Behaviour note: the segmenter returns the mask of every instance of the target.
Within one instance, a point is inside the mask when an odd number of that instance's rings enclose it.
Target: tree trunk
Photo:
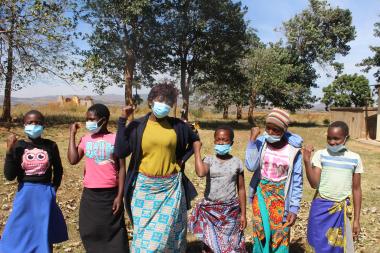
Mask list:
[[[250,97],[250,101],[248,113],[248,122],[253,125],[255,126],[255,124],[253,114],[254,110],[256,107],[256,94],[257,94],[255,89],[252,89],[251,95]]]
[[[127,53],[127,57],[125,69],[125,105],[133,105],[133,94],[132,96],[133,88],[132,84],[133,80],[133,77],[135,65],[135,57],[133,52],[130,48]],[[133,113],[131,116],[131,119],[135,118],[134,117]]]
[[[223,110],[223,119],[228,119],[228,112],[229,106],[228,105],[224,105]]]
[[[8,37],[9,43],[8,42],[7,63],[7,71],[5,81],[4,99],[3,104],[3,111],[1,119],[5,121],[11,121],[11,92],[12,88],[13,72],[13,32],[10,32]]]
[[[188,120],[189,100],[189,82],[191,81],[191,77],[189,75],[187,78],[187,66],[186,57],[183,57],[181,60],[181,90],[183,102],[182,109],[184,110],[183,117],[184,120]]]
[[[243,106],[238,104],[237,106],[236,104],[237,114],[236,116],[237,120],[243,119],[242,118],[242,112]]]

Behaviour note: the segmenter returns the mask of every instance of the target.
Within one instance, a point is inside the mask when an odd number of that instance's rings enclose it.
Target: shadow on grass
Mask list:
[[[202,251],[203,244],[201,241],[197,240],[190,242],[187,244],[187,248],[186,252],[189,253],[201,253]],[[300,237],[297,241],[293,241],[290,245],[289,252],[296,253],[303,253],[306,251],[305,250],[302,243],[302,239]],[[252,252],[253,250],[253,246],[252,242],[246,242],[246,248],[247,252]]]
[[[256,117],[254,121],[254,124],[252,124],[245,120],[246,121],[240,120],[241,121],[231,120],[202,120],[198,121],[201,129],[211,130],[215,130],[218,127],[222,125],[227,125],[237,130],[248,130],[252,128],[253,126],[257,126],[262,128],[265,127],[265,117]],[[291,128],[292,127],[310,128],[317,127],[325,127],[329,125],[318,123],[313,121],[305,122],[298,122],[297,121],[290,123]]]
[[[231,127],[236,130],[247,130],[251,129],[254,125],[249,123],[248,121],[225,120],[201,120],[197,122],[199,122],[201,130],[202,129],[210,130],[214,130],[218,127],[223,125],[227,125]],[[263,127],[264,125],[263,123],[257,122],[255,120],[255,126],[258,126]]]
[[[319,127],[328,126],[325,124],[320,124],[313,121],[305,122],[299,122],[295,121],[295,122],[290,123],[290,126],[293,127],[299,127],[306,128]]]
[[[305,250],[304,246],[302,242],[302,238],[300,238],[295,241],[291,242],[290,245],[289,252],[296,253],[304,253],[305,251]]]

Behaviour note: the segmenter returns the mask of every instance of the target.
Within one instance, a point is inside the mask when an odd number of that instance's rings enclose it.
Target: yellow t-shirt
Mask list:
[[[142,143],[142,160],[139,169],[141,173],[152,176],[164,176],[173,174],[179,172],[180,168],[176,160],[176,153],[177,137],[175,132],[173,128],[167,120],[160,122],[156,122],[148,120],[146,127],[143,134]]]

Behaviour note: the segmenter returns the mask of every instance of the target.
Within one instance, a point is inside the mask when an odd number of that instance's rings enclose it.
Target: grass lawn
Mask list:
[[[44,133],[44,137],[56,141],[59,146],[64,167],[64,176],[61,187],[58,192],[57,199],[66,219],[68,225],[70,240],[55,247],[55,252],[84,252],[78,232],[78,219],[79,205],[82,188],[83,162],[76,166],[70,166],[66,159],[69,131],[69,121],[80,119],[84,113],[80,115],[67,113],[56,115],[56,111],[54,116],[51,112],[50,124]],[[380,175],[380,148],[349,140],[348,146],[351,150],[360,154],[363,160],[365,168],[365,173],[362,178],[363,199],[361,219],[362,233],[356,245],[357,252],[380,252],[378,248],[380,241],[380,205],[379,201],[380,189],[379,181]],[[313,144],[316,149],[324,148],[326,127],[310,121],[314,117],[310,116],[295,115],[299,122],[289,129],[302,136],[306,143]],[[309,208],[314,192],[309,185],[305,175],[304,188],[304,195],[300,215],[291,235],[292,241],[291,252],[303,252],[303,247],[305,240],[307,219]],[[2,171],[0,177],[0,233],[3,229],[7,218],[12,208],[12,203],[17,186],[17,182],[6,182]],[[244,160],[245,148],[249,134],[249,128],[247,124],[234,122],[236,130],[232,154]],[[200,136],[203,143],[203,151],[204,155],[213,153],[213,130],[215,126],[221,123],[208,119],[201,122]],[[0,164],[4,163],[6,139],[10,131],[24,138],[22,126],[15,124],[11,125],[0,125]],[[186,173],[200,191],[196,201],[202,198],[206,179],[197,177],[194,170],[194,162],[191,158],[187,164]],[[245,232],[249,248],[252,239],[251,234],[252,211],[249,204],[247,213],[248,221],[248,226]],[[188,235],[189,247],[188,252],[198,252],[199,244],[192,235]],[[252,174],[245,170],[246,183],[247,187]],[[85,130],[81,127],[77,140],[84,134]],[[115,131],[115,123],[111,123],[110,130]],[[303,123],[301,119],[306,119]],[[113,117],[113,121],[117,118]]]

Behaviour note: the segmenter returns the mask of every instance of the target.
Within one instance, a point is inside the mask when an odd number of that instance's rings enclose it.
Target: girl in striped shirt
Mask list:
[[[346,123],[339,121],[335,121],[329,126],[327,134],[327,145],[325,149],[317,151],[311,160],[311,155],[313,151],[313,147],[309,145],[303,150],[304,161],[308,180],[312,188],[317,190],[310,210],[307,237],[307,245],[306,252],[333,253],[354,252],[353,241],[353,237],[357,237],[360,232],[360,213],[362,197],[361,184],[361,173],[363,173],[363,167],[361,159],[359,155],[353,152],[349,151],[345,145],[349,137],[349,129]],[[351,230],[350,220],[352,209],[352,205],[350,201],[351,193],[353,197],[354,211],[354,217],[353,226]]]

